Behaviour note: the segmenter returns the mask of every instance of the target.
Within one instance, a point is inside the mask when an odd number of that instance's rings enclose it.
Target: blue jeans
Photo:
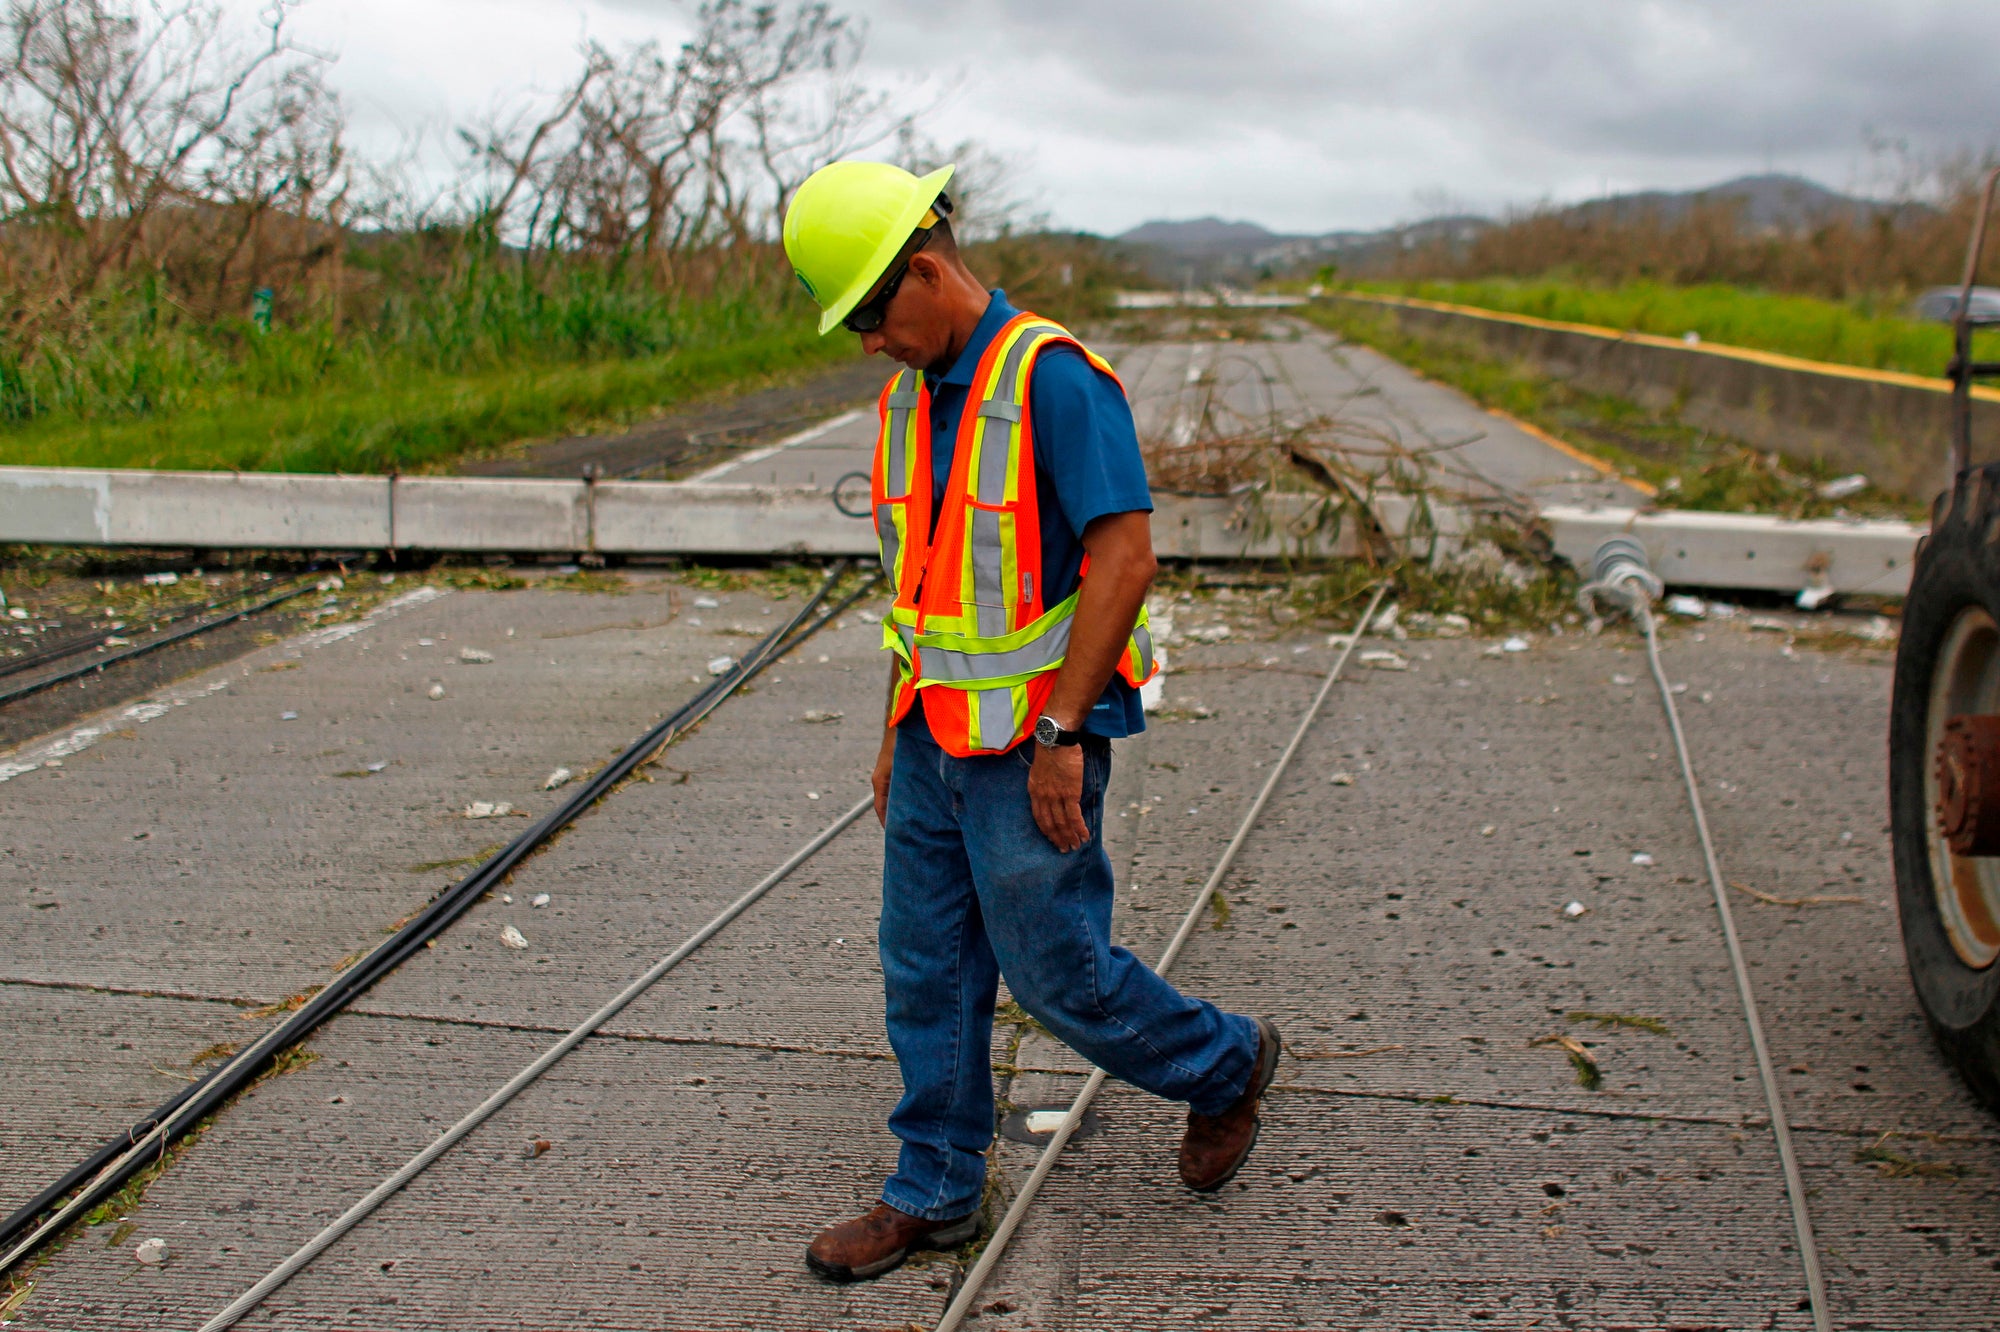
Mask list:
[[[1054,1035],[1112,1076],[1205,1114],[1220,1114],[1247,1089],[1259,1038],[1253,1021],[1182,994],[1109,937],[1114,875],[1102,843],[1103,798],[1111,767],[1108,743],[1086,743],[1082,811],[1091,839],[1070,854],[1059,853],[1034,823],[1026,789],[1034,742],[1002,755],[958,759],[940,749],[918,713],[899,727],[887,815],[883,905],[879,933],[888,1033],[906,1089],[888,1124],[901,1143],[898,1169],[883,1188],[883,1202],[932,1221],[961,1217],[979,1206],[995,1123],[990,1044],[998,979],[1003,973],[1016,1000]]]

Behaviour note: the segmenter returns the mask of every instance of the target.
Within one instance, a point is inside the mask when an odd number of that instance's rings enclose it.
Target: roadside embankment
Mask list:
[[[1785,457],[1867,475],[1878,489],[1914,498],[1929,497],[1944,481],[1951,385],[1944,379],[1810,361],[1781,354],[1568,323],[1405,297],[1343,293],[1326,299],[1386,313],[1408,334],[1470,342],[1486,354],[1521,361],[1589,392],[1620,397]],[[2000,390],[1980,386],[1973,394],[1974,461],[1983,463],[2000,455]]]

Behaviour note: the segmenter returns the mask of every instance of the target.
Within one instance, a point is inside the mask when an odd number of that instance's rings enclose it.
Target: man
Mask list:
[[[883,163],[840,162],[813,174],[788,207],[783,238],[794,269],[822,308],[821,333],[843,326],[906,368],[884,390],[872,496],[884,566],[898,594],[883,637],[892,656],[888,718],[874,773],[876,811],[886,831],[880,946],[888,1030],[906,1089],[888,1124],[901,1142],[900,1161],[873,1211],[822,1231],[807,1250],[808,1265],[835,1281],[866,1279],[895,1268],[913,1248],[949,1248],[978,1234],[986,1158],[995,1128],[989,1045],[998,978],[1050,1032],[1114,1076],[1190,1107],[1179,1172],[1190,1189],[1212,1192],[1232,1178],[1256,1142],[1258,1102],[1274,1076],[1281,1048],[1275,1027],[1182,994],[1108,938],[1114,877],[1100,837],[1111,741],[1144,729],[1137,689],[1154,670],[1143,605],[1156,567],[1150,539],[1150,498],[1129,405],[1111,369],[1056,324],[1019,312],[967,270],[951,234],[948,166],[921,179]]]

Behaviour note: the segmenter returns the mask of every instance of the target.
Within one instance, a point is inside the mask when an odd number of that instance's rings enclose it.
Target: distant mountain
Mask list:
[[[1151,221],[1134,228],[1114,238],[1123,243],[1148,246],[1181,254],[1204,254],[1230,252],[1253,252],[1285,239],[1257,224],[1244,221],[1227,221],[1213,216],[1187,221]]]
[[[1496,223],[1477,215],[1452,215],[1374,231],[1344,231],[1310,235],[1275,233],[1255,223],[1208,217],[1186,221],[1151,220],[1116,237],[1157,280],[1173,284],[1246,281],[1277,272],[1307,270],[1331,262],[1353,271],[1397,251],[1444,240],[1463,245]],[[1596,218],[1625,219],[1651,214],[1671,223],[1699,206],[1728,203],[1737,206],[1739,224],[1761,231],[1796,231],[1828,221],[1865,219],[1886,210],[1898,212],[1921,205],[1892,205],[1841,194],[1802,177],[1761,173],[1690,191],[1646,191],[1610,196],[1550,210],[1557,216],[1586,220]]]

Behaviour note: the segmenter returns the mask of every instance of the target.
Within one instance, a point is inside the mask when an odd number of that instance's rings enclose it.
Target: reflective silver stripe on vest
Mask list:
[[[1148,628],[1145,624],[1136,624],[1130,639],[1139,651],[1138,673],[1143,678],[1151,674],[1154,666],[1153,641]]]
[[[998,507],[1006,504],[1012,430],[1024,417],[1023,405],[1015,399],[1016,385],[1024,359],[1052,333],[1037,325],[1018,336],[992,384],[992,393],[979,404],[980,455],[975,497],[979,504]],[[990,509],[974,509],[969,526],[974,582],[972,597],[978,634],[983,637],[1001,636],[1010,631],[1007,609],[1015,600],[1005,580],[1000,514]],[[1023,459],[1023,466],[1032,466],[1032,459]]]
[[[999,750],[1013,740],[1015,730],[1012,686],[977,691],[975,698],[978,711],[981,749]]]
[[[986,680],[1026,675],[1060,666],[1066,654],[1072,618],[1065,617],[1055,622],[1039,639],[1010,650],[993,652],[964,652],[927,644],[921,645],[921,673],[924,683],[966,684]]]
[[[909,493],[908,460],[911,414],[920,405],[921,397],[915,386],[916,371],[899,372],[887,399],[889,414],[884,483],[885,497],[893,499],[906,497]],[[892,577],[896,577],[901,544],[894,520],[894,505],[885,504],[877,508],[876,522],[882,569]]]

